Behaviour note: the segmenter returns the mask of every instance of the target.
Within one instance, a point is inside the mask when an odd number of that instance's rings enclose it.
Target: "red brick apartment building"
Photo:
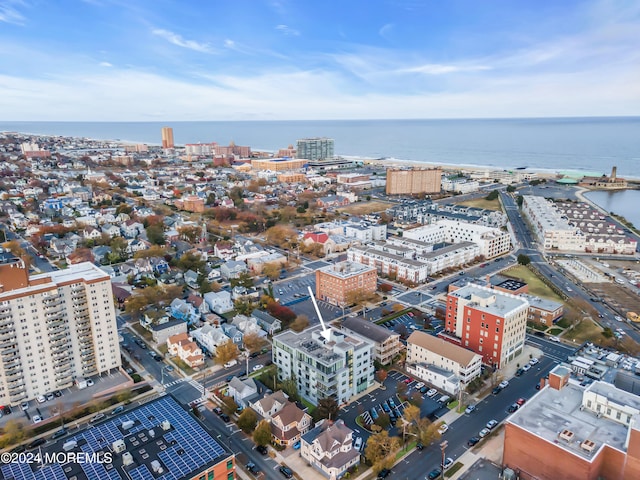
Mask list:
[[[640,478],[640,397],[620,389],[609,383],[598,381],[584,387],[569,379],[570,369],[559,365],[549,374],[549,384],[505,422],[503,465],[517,472],[522,480],[589,480],[604,479],[628,480]]]
[[[516,358],[522,351],[524,345],[529,302],[524,298],[504,292],[478,285],[470,284],[448,293],[444,329],[442,338],[480,354],[484,364],[501,368]]]
[[[374,267],[348,261],[343,261],[320,269],[316,271],[316,298],[338,306],[347,306],[350,302],[349,297],[352,292],[359,291],[365,294],[371,294],[375,293],[377,286],[377,271]]]

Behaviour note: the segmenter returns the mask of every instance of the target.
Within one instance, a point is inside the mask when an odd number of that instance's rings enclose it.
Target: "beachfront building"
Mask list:
[[[316,298],[331,304],[345,307],[353,303],[354,295],[360,295],[366,297],[374,294],[377,288],[377,273],[375,268],[363,264],[347,261],[343,261],[326,266],[316,270]]]
[[[523,350],[530,302],[525,298],[475,284],[468,284],[463,287],[448,293],[443,338],[483,356],[483,363],[492,367],[499,368],[514,360]]]
[[[557,209],[553,203],[540,196],[525,195],[523,197],[522,212],[529,222],[536,237],[545,250],[578,251],[585,251],[585,237],[578,227],[571,224]]]
[[[161,131],[162,139],[162,148],[165,149],[170,149],[174,148],[174,142],[173,129],[170,127],[162,127]]]
[[[434,194],[440,193],[441,185],[442,171],[440,167],[434,168],[391,168],[387,169],[386,185],[386,195]]]
[[[404,230],[402,237],[433,244],[438,243],[452,243],[471,242],[477,244],[481,255],[487,259],[502,255],[509,252],[511,248],[511,243],[509,233],[497,228],[474,224],[466,222],[451,220],[439,220],[428,225],[421,226],[411,229]]]
[[[316,325],[301,332],[287,331],[273,337],[272,358],[276,368],[279,381],[294,378],[297,384],[297,390],[301,397],[315,406],[320,398],[334,397],[339,404],[349,403],[354,396],[363,392],[374,385],[373,346],[371,342],[349,335],[332,327],[328,328],[329,338],[323,336],[322,325]]]
[[[520,478],[533,478],[542,480],[623,479],[640,478],[640,427],[638,420],[640,413],[640,397],[602,381],[595,381],[585,387],[570,380],[571,370],[563,366],[556,366],[548,375],[548,384],[505,421],[503,466],[520,473]]]
[[[305,159],[311,161],[316,161],[329,159],[333,159],[334,155],[334,139],[323,137],[317,137],[313,138],[306,138],[297,140],[296,159]]]
[[[296,171],[301,169],[306,165],[306,160],[302,159],[278,158],[267,158],[265,159],[255,159],[251,160],[251,167],[253,171],[269,171],[273,172]]]
[[[73,265],[66,269],[29,276],[29,268],[22,260],[4,251],[0,256],[0,373],[0,404],[5,405],[16,405],[64,388],[70,387],[75,380],[111,371],[120,367],[121,362],[115,311],[110,276],[88,261]]]

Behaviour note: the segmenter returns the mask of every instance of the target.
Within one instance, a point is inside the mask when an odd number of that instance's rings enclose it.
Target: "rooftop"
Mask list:
[[[320,271],[336,277],[345,278],[371,271],[376,271],[375,267],[349,261],[344,261],[329,265],[320,269]]]
[[[393,332],[388,329],[374,323],[358,318],[345,318],[342,323],[342,327],[352,331],[359,335],[378,343],[382,343],[391,337],[401,337],[398,333]]]
[[[188,479],[225,459],[231,455],[190,415],[170,396],[166,395],[136,408],[92,425],[42,448],[42,455],[64,452],[63,445],[73,440],[78,445],[70,451],[78,454],[82,453],[88,458],[111,453],[113,460],[100,462],[89,460],[80,463],[46,464],[40,467],[37,463],[12,463],[0,465],[0,480],[34,480],[38,479],[57,480],[85,480],[94,479],[117,480],[151,480]],[[122,463],[128,452],[134,461],[127,467]],[[118,453],[114,452],[117,442],[121,443],[123,450]]]
[[[585,388],[571,383],[559,390],[549,387],[545,387],[532,399],[511,416],[508,421],[550,442],[558,445],[574,454],[587,459],[593,458],[595,453],[605,444],[622,451],[626,451],[625,443],[627,436],[627,426],[613,421],[604,417],[599,418],[594,412],[582,407]],[[628,400],[625,396],[632,396],[636,398],[636,402],[640,407],[640,398],[622,391],[611,385],[601,382],[596,382],[589,386],[592,390],[597,383],[598,393],[608,396],[617,394],[614,390],[625,395],[624,401]],[[595,444],[591,452],[580,446],[586,439]],[[570,435],[562,435],[564,431],[569,431]]]
[[[476,360],[481,358],[479,355],[472,351],[453,344],[442,339],[421,331],[414,331],[407,340],[407,345],[416,345],[427,350],[443,357],[448,358],[461,365],[467,366]]]
[[[513,312],[522,308],[527,308],[529,304],[527,300],[521,297],[480,286],[472,284],[467,285],[453,292],[448,295],[465,299],[469,302],[468,305],[479,311],[502,317],[509,315]]]

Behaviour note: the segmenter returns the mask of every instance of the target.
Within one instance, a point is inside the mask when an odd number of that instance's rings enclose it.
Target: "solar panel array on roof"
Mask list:
[[[229,455],[212,436],[171,397],[167,395],[127,412],[94,425],[54,444],[44,448],[42,452],[61,452],[63,443],[73,439],[79,443],[76,451],[81,451],[89,455],[111,452],[113,456],[113,463],[86,462],[81,464],[47,465],[34,470],[27,463],[13,463],[0,465],[0,480],[68,480],[72,478],[92,480],[179,480],[192,477],[194,473],[214,464]],[[121,455],[112,452],[112,442],[124,438],[127,451],[133,456],[134,465],[124,466]],[[159,462],[162,472],[152,472],[151,463],[154,459]],[[122,430],[122,423],[132,421],[134,425],[127,430]],[[167,431],[162,428],[163,421],[168,421],[171,426]]]

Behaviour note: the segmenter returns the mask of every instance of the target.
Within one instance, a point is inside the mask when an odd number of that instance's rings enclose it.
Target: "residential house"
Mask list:
[[[127,238],[136,238],[140,233],[144,231],[144,227],[142,223],[138,222],[135,220],[128,220],[121,225],[121,231],[123,236]]]
[[[256,309],[251,313],[251,317],[255,318],[258,324],[267,334],[272,335],[282,329],[282,325],[281,321],[266,312]]]
[[[228,396],[232,397],[237,405],[242,408],[245,408],[249,406],[249,399],[256,396],[258,392],[258,386],[255,380],[251,377],[242,380],[235,376],[234,376],[228,384]]]
[[[220,314],[226,313],[233,310],[234,306],[231,299],[231,295],[228,291],[222,290],[218,292],[209,292],[204,295],[204,299],[208,306],[210,310],[215,313]]]
[[[197,289],[199,288],[199,282],[198,284],[199,274],[191,269],[184,273],[184,280],[185,282],[190,288]]]
[[[143,240],[139,239],[128,239],[127,242],[126,253],[132,255],[137,252],[147,250],[149,247],[149,243]]]
[[[200,315],[197,309],[190,303],[182,299],[176,298],[171,302],[170,307],[170,312],[173,317],[187,322],[188,324],[192,324],[196,322],[200,319]]]
[[[159,324],[151,324],[147,329],[151,331],[153,340],[157,345],[165,344],[168,338],[175,335],[187,332],[187,323],[181,320],[175,319]]]
[[[275,444],[285,446],[291,446],[297,442],[312,426],[312,417],[307,413],[301,409],[293,402],[287,402],[284,407],[273,415],[271,421],[271,427],[272,439]]]
[[[221,265],[220,269],[220,273],[223,279],[228,280],[238,278],[240,274],[248,271],[246,263],[242,261],[229,260]]]
[[[149,258],[137,258],[139,259],[135,259],[134,264],[135,267],[139,273],[147,273],[151,274],[155,272]]]
[[[85,226],[81,233],[85,241],[87,240],[91,240],[95,241],[98,240],[102,238],[102,234],[100,230],[91,226]]]
[[[345,318],[341,325],[342,330],[351,335],[363,338],[374,344],[373,354],[375,359],[383,365],[387,365],[391,364],[394,358],[402,352],[403,346],[400,340],[400,334],[376,324],[359,318]]]
[[[231,260],[235,257],[235,252],[232,243],[224,242],[217,242],[214,247],[214,255],[219,258],[225,260]]]
[[[351,203],[348,197],[343,196],[333,195],[318,198],[316,202],[318,207],[323,208],[330,208],[345,207]]]
[[[224,332],[219,326],[205,325],[202,327],[194,330],[190,333],[194,339],[204,350],[208,351],[211,355],[215,355],[217,346],[226,343],[229,339]]]
[[[185,333],[174,335],[169,337],[166,341],[169,354],[176,356],[186,363],[189,367],[193,368],[204,364],[204,356],[199,346]]]
[[[168,272],[170,268],[168,262],[164,258],[160,257],[149,257],[149,260],[153,268],[154,273],[160,275],[164,274]]]
[[[112,238],[116,237],[121,236],[121,233],[120,228],[112,224],[108,223],[106,223],[101,227],[102,233],[109,235]]]
[[[247,265],[249,269],[253,272],[258,274],[262,273],[264,266],[268,264],[276,264],[279,268],[283,268],[287,263],[287,257],[279,253],[275,252],[260,257],[247,259]]]
[[[200,317],[205,314],[209,313],[209,309],[207,304],[204,300],[199,294],[191,293],[188,297],[186,301],[193,306],[196,310]]]
[[[262,398],[250,403],[250,407],[266,420],[271,421],[272,416],[284,407],[289,402],[288,397],[281,389],[275,392],[265,396]]]
[[[252,317],[248,317],[243,315],[236,315],[233,319],[232,324],[238,328],[243,334],[254,333],[261,337],[266,337],[267,333],[263,330],[259,326],[256,319]]]
[[[318,470],[325,476],[332,479],[341,478],[349,468],[359,465],[360,460],[360,452],[353,447],[353,431],[345,425],[343,420],[337,420],[335,423],[325,420],[313,429],[302,436],[300,454],[310,465]]]
[[[235,345],[241,346],[243,342],[243,334],[235,325],[224,323],[221,327],[226,336],[232,340]]]

